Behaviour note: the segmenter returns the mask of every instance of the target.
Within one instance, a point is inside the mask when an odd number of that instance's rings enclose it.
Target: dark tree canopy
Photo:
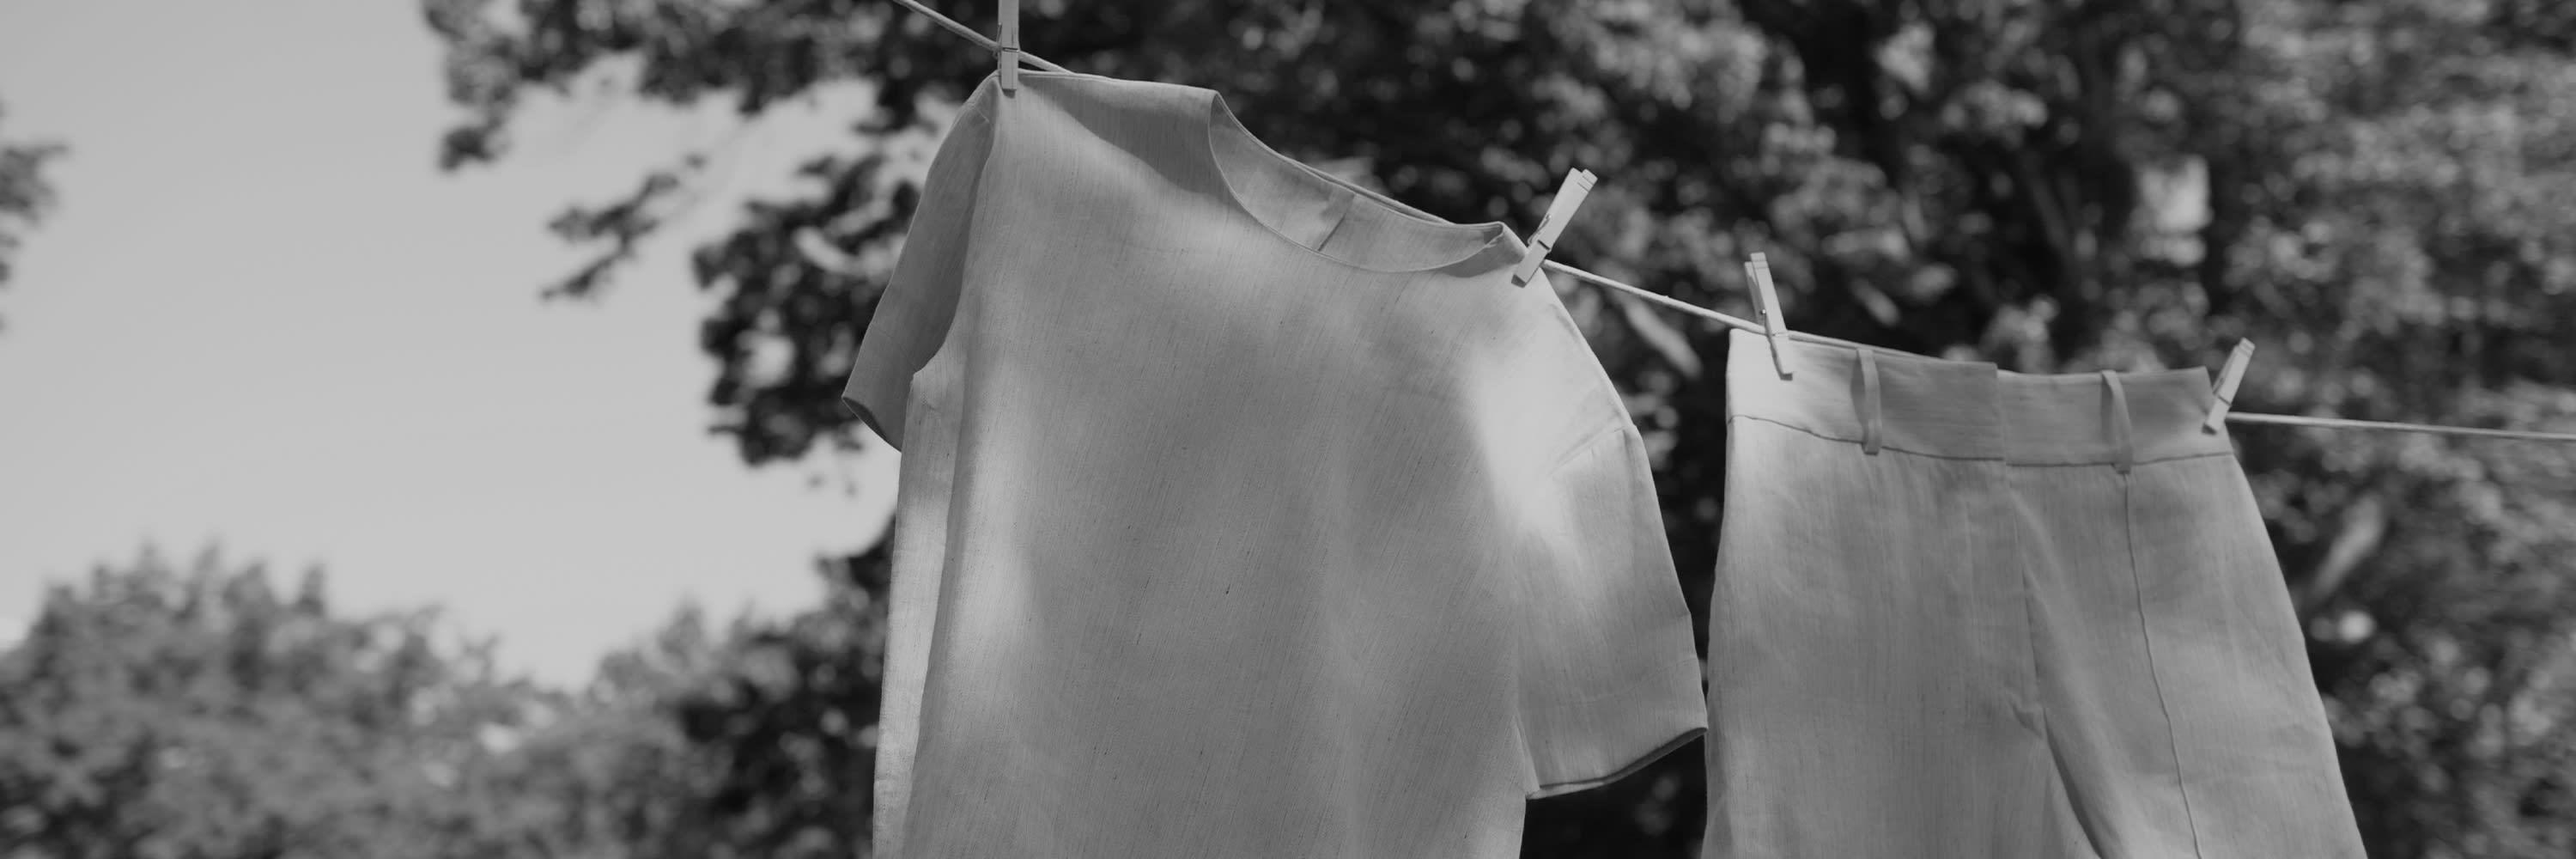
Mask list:
[[[1108,0],[1025,4],[1027,48],[1078,71],[1216,88],[1263,139],[1300,158],[1345,163],[1391,193],[1444,217],[1532,224],[1558,176],[1579,165],[1603,177],[1556,257],[1715,308],[1745,310],[1737,263],[1749,251],[1769,253],[1794,327],[1926,354],[1983,358],[2029,372],[2215,363],[2238,337],[2260,344],[2240,409],[2486,425],[2568,426],[2576,411],[2576,115],[2576,5],[2544,0],[1993,0],[1743,0],[1736,2]],[[2567,657],[2576,627],[2576,463],[2564,448],[2240,426],[2235,432],[2309,631],[2367,836],[2378,856],[2562,856],[2576,840],[2576,709]],[[827,82],[864,81],[877,103],[839,151],[802,165],[800,190],[753,203],[691,259],[697,284],[723,298],[699,337],[721,370],[709,397],[717,425],[755,466],[861,437],[835,397],[900,241],[946,109],[993,67],[989,55],[883,0],[616,3],[603,0],[423,0],[427,20],[447,44],[449,95],[463,116],[439,150],[451,170],[507,157],[511,124],[529,93],[562,90],[613,62],[634,64],[627,97],[674,103],[721,98],[749,118]],[[1686,591],[1704,611],[1724,479],[1719,332],[1583,290],[1566,293],[1657,449],[1658,483]],[[1612,788],[1538,804],[1528,839],[1532,856],[1684,856],[1698,837],[1699,761],[1686,752]],[[547,284],[549,294],[600,294],[703,172],[693,152],[609,200],[571,205],[551,227],[596,260]],[[759,791],[827,790],[856,749],[778,758]],[[814,699],[735,697],[740,723],[797,726]],[[844,703],[843,718],[868,718],[867,691],[836,674],[791,686]],[[933,4],[989,33],[993,3]],[[799,237],[827,242],[857,268],[823,267]],[[793,671],[866,671],[798,656]]]

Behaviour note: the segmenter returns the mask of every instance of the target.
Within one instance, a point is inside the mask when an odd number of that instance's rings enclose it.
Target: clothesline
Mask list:
[[[2441,425],[2241,412],[2232,412],[2225,417],[2229,422],[2335,429],[2423,433],[2535,441],[2576,442],[2576,434],[2540,431],[2493,429]],[[1758,333],[1764,330],[1759,323],[1683,302],[1634,286],[1553,261],[1545,261],[1543,266],[1582,281],[1631,295],[1675,311],[1712,320],[1728,326]],[[1793,331],[1787,334],[1791,339],[1854,348],[1865,348],[1863,344],[1822,336]]]
[[[2400,432],[2567,443],[2576,443],[2576,433],[2476,428],[2430,424],[2239,412],[2229,412],[2224,419],[2236,423],[2390,432]],[[1548,259],[1542,266],[1578,280],[1635,297],[1673,311],[1713,321],[1729,327],[1760,333],[1766,329],[1759,323],[1689,303]],[[1000,47],[995,40],[922,4],[919,0],[893,0],[990,52]],[[1852,348],[1873,348],[1860,343],[1790,330],[1786,336],[1801,341]],[[1067,68],[1022,50],[1017,53],[1028,64],[1049,72],[1070,73]],[[1352,185],[1352,189],[1377,201],[1403,209],[1412,208],[1368,189]]]

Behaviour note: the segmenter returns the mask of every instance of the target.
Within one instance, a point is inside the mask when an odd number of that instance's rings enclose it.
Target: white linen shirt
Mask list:
[[[861,342],[845,402],[902,453],[876,800],[878,857],[1491,857],[1516,857],[1525,799],[1602,783],[1682,744],[1707,724],[1689,619],[1668,553],[1643,445],[1618,396],[1546,280],[1509,282],[1523,243],[1500,223],[1461,225],[1377,203],[1260,143],[1208,89],[1024,70],[1016,95],[983,82],[936,155],[901,258]]]

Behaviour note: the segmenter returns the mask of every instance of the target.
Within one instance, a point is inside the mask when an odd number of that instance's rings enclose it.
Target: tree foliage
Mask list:
[[[62,144],[52,142],[13,140],[0,136],[0,285],[5,285],[12,274],[10,259],[23,241],[22,235],[48,212],[55,202],[54,193],[43,172],[48,161],[60,157],[66,150]]]
[[[280,593],[259,566],[233,567],[211,551],[183,570],[148,552],[129,566],[97,569],[86,582],[54,586],[28,636],[0,656],[0,856],[16,859],[175,859],[179,857],[281,857],[527,855],[515,843],[529,822],[507,797],[474,788],[509,738],[541,715],[542,698],[525,685],[497,678],[484,649],[441,643],[431,614],[419,612],[352,618],[334,615],[315,572],[293,593]]]
[[[28,638],[0,653],[0,859],[295,859],[357,856],[570,859],[791,859],[847,856],[867,829],[877,665],[882,663],[886,559],[881,551],[820,565],[830,595],[820,606],[781,620],[742,618],[713,631],[700,611],[686,606],[647,639],[608,656],[584,688],[552,691],[495,671],[487,643],[455,642],[427,610],[352,616],[332,608],[316,570],[291,594],[277,592],[260,566],[227,564],[211,550],[182,571],[153,553],[52,590]]]
[[[1744,307],[1735,263],[1750,250],[1769,252],[1795,327],[1927,354],[1983,358],[2029,372],[2206,364],[2238,337],[2261,345],[2240,408],[2489,425],[2566,426],[2576,415],[2576,209],[2576,10],[2551,0],[1991,0],[1754,0],[1663,3],[1561,0],[1032,2],[1022,28],[1027,48],[1076,70],[1215,88],[1267,142],[1313,160],[1348,158],[1386,190],[1445,217],[1532,222],[1557,176],[1577,165],[1604,175],[1556,256],[1708,306]],[[2576,467],[2564,449],[2240,426],[2236,434],[2310,633],[2367,838],[2385,856],[2563,855],[2576,838],[2569,694]],[[749,204],[729,232],[694,251],[694,278],[723,299],[700,333],[720,371],[709,401],[750,464],[780,461],[859,435],[834,398],[901,239],[946,108],[992,68],[991,57],[886,1],[423,0],[428,21],[447,43],[449,94],[465,118],[443,141],[442,164],[459,169],[507,156],[510,122],[527,98],[623,63],[628,96],[671,104],[723,98],[749,118],[825,83],[864,81],[876,98],[841,150],[801,166],[801,190]],[[1686,593],[1704,611],[1724,479],[1720,337],[1587,291],[1567,295],[1658,448],[1657,476]],[[1684,753],[1610,789],[1536,805],[1528,843],[1534,856],[1686,856],[1698,833],[1699,761]],[[738,723],[818,732],[758,779],[771,799],[840,783],[809,768],[852,764],[820,701],[864,723],[868,691],[841,666],[781,657],[796,672],[839,672],[732,699]],[[552,227],[597,258],[547,287],[558,294],[598,294],[701,174],[704,153],[686,153],[618,199],[569,207]],[[810,234],[858,261],[858,272],[823,268],[797,244]],[[993,3],[933,4],[989,32]]]

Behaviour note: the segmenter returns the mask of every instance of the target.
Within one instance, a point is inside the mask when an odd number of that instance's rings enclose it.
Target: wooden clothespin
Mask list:
[[[1569,172],[1530,241],[1523,257],[1513,270],[1511,281],[1515,286],[1525,285],[1534,277],[1568,222],[1596,182],[1595,174],[1578,168]]]
[[[2215,384],[2214,395],[2215,402],[2205,419],[2202,427],[2203,433],[2216,433],[2220,430],[2236,395],[2255,348],[2250,339],[2240,339],[2222,368]]]
[[[1754,288],[1758,311],[1779,378],[1786,380],[1793,378],[1793,371],[1786,366],[1781,349],[1782,343],[1788,332],[1767,262],[1767,256],[1761,252],[1754,252],[1744,267]]]
[[[1019,0],[1000,0],[998,18],[998,38],[995,50],[998,58],[997,74],[1000,90],[1006,94],[1015,94],[1019,88],[1017,76],[1021,51],[1019,33]]]

